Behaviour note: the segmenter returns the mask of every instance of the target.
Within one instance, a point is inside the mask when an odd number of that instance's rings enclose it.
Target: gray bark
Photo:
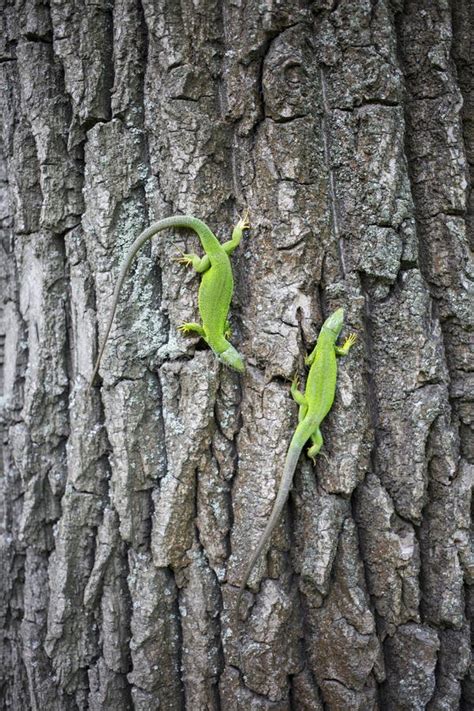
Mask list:
[[[469,498],[472,481],[472,369],[469,241],[473,236],[470,172],[473,162],[472,7],[468,0],[303,1],[133,0],[4,0],[0,49],[2,123],[0,196],[2,393],[0,416],[4,442],[1,474],[0,693],[5,710],[153,709],[446,711],[474,707],[474,680],[469,671],[469,612],[472,608],[472,563],[468,557]],[[249,364],[244,378],[221,367],[208,349],[176,332],[181,321],[196,320],[198,277],[171,260],[176,251],[197,249],[196,237],[184,231],[159,234],[139,256],[125,287],[97,386],[89,393],[87,384],[106,323],[118,269],[131,242],[152,220],[176,213],[196,214],[226,239],[244,206],[250,207],[252,230],[232,258],[236,285],[232,309],[233,340]],[[297,415],[288,382],[314,342],[324,316],[339,305],[347,308],[347,332],[356,331],[359,343],[340,364],[337,398],[323,429],[325,454],[314,466],[302,455],[285,515],[251,577],[241,621],[232,618],[238,583],[268,518]]]

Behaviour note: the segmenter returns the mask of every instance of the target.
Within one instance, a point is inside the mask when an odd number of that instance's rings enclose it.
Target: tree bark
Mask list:
[[[0,416],[4,440],[1,477],[0,692],[4,709],[273,710],[448,710],[474,707],[474,678],[469,672],[469,613],[472,607],[472,563],[469,558],[469,499],[472,482],[472,369],[469,241],[473,236],[470,172],[473,162],[472,4],[467,0],[296,1],[140,0],[4,0],[0,55],[2,130],[0,180],[2,384]],[[155,219],[184,212],[204,219],[224,241],[246,205],[253,227],[233,256],[232,341],[248,361],[244,377],[222,367],[203,344],[178,334],[179,323],[196,320],[199,278],[171,259],[176,252],[197,250],[196,236],[181,229],[159,234],[140,254],[125,285],[97,386],[87,389],[122,259],[135,237]],[[241,620],[233,617],[233,607],[246,563],[268,519],[297,415],[288,382],[296,371],[304,375],[303,356],[313,345],[323,318],[339,305],[346,309],[346,330],[358,333],[358,343],[340,364],[336,401],[323,427],[324,453],[314,465],[302,454],[285,514],[250,578]]]

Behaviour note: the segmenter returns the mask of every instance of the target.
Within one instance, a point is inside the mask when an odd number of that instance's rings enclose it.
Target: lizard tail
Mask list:
[[[215,236],[204,222],[191,216],[173,216],[157,221],[141,233],[133,243],[130,248],[121,267],[119,277],[115,287],[112,302],[112,307],[105,331],[104,336],[89,384],[89,389],[91,389],[98,371],[114,318],[118,302],[121,289],[125,278],[136,255],[143,245],[153,236],[158,232],[171,227],[183,227],[192,229],[197,233],[204,249],[207,254],[212,253],[217,247],[219,250],[220,244]]]
[[[242,582],[240,586],[235,608],[237,613],[239,609],[242,596],[245,589],[252,570],[259,557],[265,548],[280,517],[288,496],[291,487],[294,474],[300,455],[309,435],[305,439],[301,432],[303,421],[295,431],[286,456],[283,474],[280,483],[279,487],[268,522],[257,546],[246,568]]]

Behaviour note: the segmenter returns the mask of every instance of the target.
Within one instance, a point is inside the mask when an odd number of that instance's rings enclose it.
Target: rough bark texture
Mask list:
[[[469,382],[472,309],[468,244],[473,235],[470,171],[474,161],[471,0],[320,0],[315,2],[188,0],[5,0],[0,37],[2,134],[0,179],[3,468],[1,482],[0,689],[2,709],[279,710],[447,710],[474,708],[474,677],[469,675],[469,616],[473,570],[468,551],[470,477],[473,460]],[[233,341],[248,359],[244,378],[221,367],[208,349],[176,332],[181,321],[195,320],[198,278],[171,259],[179,249],[196,250],[196,237],[183,231],[160,234],[140,255],[127,282],[97,387],[88,392],[87,383],[103,333],[118,269],[131,241],[154,219],[184,211],[204,219],[224,240],[246,204],[251,210],[252,230],[233,257],[236,287],[232,311]],[[269,549],[252,573],[243,620],[232,619],[232,607],[246,562],[268,519],[297,412],[287,384],[315,339],[324,315],[340,304],[347,308],[347,329],[359,333],[359,343],[341,364],[336,403],[323,428],[326,458],[301,458],[288,506]]]

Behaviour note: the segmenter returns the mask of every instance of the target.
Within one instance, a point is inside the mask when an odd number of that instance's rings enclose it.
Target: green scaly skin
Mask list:
[[[97,374],[114,318],[123,282],[136,255],[143,245],[158,232],[172,227],[189,228],[195,231],[199,238],[205,253],[203,259],[194,254],[183,254],[176,259],[187,266],[191,265],[202,277],[198,294],[198,303],[202,324],[186,323],[179,327],[184,334],[195,333],[205,340],[221,362],[241,373],[245,371],[245,365],[242,357],[227,339],[230,331],[227,317],[233,292],[233,276],[229,256],[240,243],[244,230],[250,228],[247,211],[232,231],[232,239],[222,245],[205,223],[191,216],[173,216],[157,221],[139,235],[130,248],[122,265],[113,296],[111,312],[106,327],[104,339],[98,355],[90,383],[91,387]]]
[[[314,461],[323,443],[320,426],[334,403],[337,374],[337,356],[346,356],[357,337],[351,333],[342,347],[337,347],[336,342],[343,327],[344,311],[340,307],[323,324],[315,347],[305,361],[310,367],[304,394],[298,390],[298,381],[296,377],[291,387],[291,394],[299,406],[299,423],[292,438],[286,457],[283,473],[275,501],[268,522],[259,542],[247,566],[239,591],[236,604],[237,611],[251,572],[256,562],[266,546],[280,517],[289,494],[298,460],[306,443],[310,440],[312,444],[307,453]]]

